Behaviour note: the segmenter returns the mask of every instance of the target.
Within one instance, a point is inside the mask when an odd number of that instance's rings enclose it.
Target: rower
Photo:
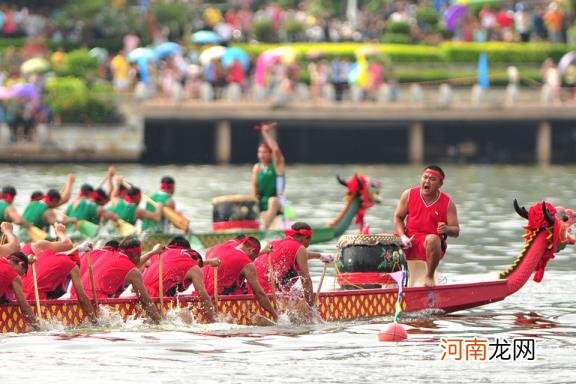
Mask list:
[[[253,261],[258,255],[260,251],[260,243],[257,238],[250,236],[244,236],[215,246],[207,250],[206,255],[207,260],[215,258],[219,258],[222,264],[218,267],[217,282],[217,295],[222,295],[243,294],[247,293],[247,289],[244,289],[244,280],[248,283],[261,306],[272,315],[273,320],[277,320],[278,316],[270,301],[259,283]],[[209,295],[214,295],[215,280],[214,279],[214,273],[211,267],[203,266],[203,272],[206,289]]]
[[[113,200],[112,206],[108,208],[108,211],[113,213],[120,219],[132,225],[135,225],[137,218],[141,220],[146,219],[156,222],[160,222],[162,215],[162,204],[158,204],[154,213],[138,207],[142,197],[141,191],[138,187],[132,186],[127,192],[124,198],[117,198]]]
[[[49,227],[58,222],[66,224],[77,221],[73,218],[63,218],[60,221],[54,209],[64,204],[70,200],[72,188],[75,178],[73,174],[69,174],[61,191],[51,189],[39,200],[32,200],[25,208],[22,214],[22,218],[28,223],[48,232]],[[21,227],[20,236],[21,240],[28,241],[29,237],[26,230]]]
[[[220,259],[214,258],[203,262],[201,255],[196,251],[192,249],[188,240],[181,236],[176,236],[170,242],[162,254],[163,282],[163,296],[174,297],[180,292],[184,291],[192,284],[201,301],[204,311],[211,322],[215,322],[215,311],[205,287],[203,275],[201,268],[204,264],[216,267],[220,264]],[[144,283],[151,297],[160,297],[159,273],[160,267],[160,257],[155,257],[151,264],[143,274]]]
[[[158,244],[149,252],[145,255],[141,255],[141,243],[138,239],[130,238],[122,241],[119,245],[118,250],[113,250],[104,251],[93,264],[93,273],[96,297],[100,299],[119,297],[127,286],[132,285],[132,289],[136,294],[142,306],[146,311],[149,317],[157,324],[160,320],[160,315],[145,287],[141,273],[139,269],[142,260],[163,252],[164,247]],[[86,287],[86,292],[91,298],[93,294],[90,283],[90,274],[88,269],[81,277],[82,284]],[[77,296],[77,292],[73,289],[72,294],[73,298]]]
[[[257,258],[254,262],[259,282],[266,293],[272,293],[273,291],[290,292],[295,282],[300,278],[303,290],[303,298],[310,308],[315,305],[315,300],[313,288],[308,266],[308,259],[318,259],[327,264],[333,261],[332,255],[325,253],[312,252],[307,249],[310,244],[312,233],[312,229],[307,223],[301,222],[296,222],[286,231],[283,239],[271,241]],[[270,268],[273,273],[272,279],[270,276]],[[270,286],[274,283],[274,287]]]
[[[14,199],[17,193],[15,188],[12,186],[6,186],[2,188],[2,193],[0,197],[0,223],[5,221],[20,225],[25,228],[29,228],[29,223],[24,220],[17,210],[13,204]]]
[[[173,195],[175,191],[175,180],[169,176],[163,176],[160,185],[160,190],[154,193],[150,197],[150,199],[155,202],[171,208],[171,209],[175,209],[175,203],[173,199]],[[170,229],[170,223],[163,215],[160,221],[145,219],[142,220],[142,230],[151,233],[168,233]],[[145,208],[149,212],[154,213],[158,208],[148,201]]]
[[[89,250],[88,242],[84,242],[75,248],[66,233],[66,225],[59,223],[54,223],[54,231],[57,237],[55,241],[40,240],[32,243],[27,243],[21,248],[24,254],[36,256],[37,286],[38,295],[41,300],[52,299],[57,299],[65,294],[70,281],[78,295],[80,305],[94,325],[97,321],[95,312],[81,282],[80,269],[80,252],[85,252]],[[28,275],[23,280],[23,289],[27,300],[33,300],[35,296],[35,285],[33,276]]]
[[[23,292],[21,276],[26,276],[29,263],[27,257],[21,252],[17,251],[7,256],[0,256],[0,301],[9,300],[14,296],[18,302],[20,308],[24,317],[33,329],[38,330],[39,326],[38,321],[31,306],[27,301]]]

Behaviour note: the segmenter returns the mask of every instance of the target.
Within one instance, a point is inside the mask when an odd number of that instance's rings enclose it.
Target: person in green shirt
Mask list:
[[[25,208],[22,214],[22,218],[28,223],[48,232],[50,226],[57,222],[65,224],[77,221],[73,218],[59,218],[55,209],[69,201],[75,177],[73,174],[68,174],[65,184],[61,191],[55,189],[51,189],[39,200],[31,201]],[[28,235],[25,230],[20,232],[21,241],[28,241]]]
[[[284,191],[285,159],[281,150],[277,142],[269,131],[276,126],[276,123],[260,125],[263,141],[259,146],[257,154],[259,161],[253,166],[252,173],[252,194],[258,201],[262,219],[265,230],[269,229],[276,216],[281,213],[282,207],[281,199]]]
[[[17,193],[15,188],[12,186],[6,186],[2,188],[2,193],[0,197],[0,222],[8,222],[20,225],[22,227],[27,228],[31,225],[22,218],[13,204],[14,199]]]
[[[170,176],[163,176],[160,185],[160,190],[154,193],[150,197],[150,199],[165,206],[175,209],[175,203],[173,199],[173,195],[175,191],[175,180]],[[163,215],[160,221],[156,221],[148,219],[143,219],[142,224],[142,230],[147,232],[156,233],[168,233],[170,230],[170,223]],[[156,212],[156,207],[148,201],[145,208],[149,212]]]
[[[137,218],[141,220],[146,219],[156,222],[160,222],[162,215],[162,209],[163,205],[159,204],[154,212],[151,212],[138,207],[142,196],[141,191],[138,187],[132,186],[127,192],[125,196],[121,199],[117,198],[113,200],[113,205],[107,209],[116,215],[120,219],[135,226]]]

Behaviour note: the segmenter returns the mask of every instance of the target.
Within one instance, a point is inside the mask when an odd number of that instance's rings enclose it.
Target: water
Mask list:
[[[206,382],[210,383],[269,382],[294,383],[322,382],[333,383],[399,381],[423,383],[455,382],[472,383],[575,383],[576,310],[573,305],[576,289],[573,280],[574,249],[569,246],[550,262],[542,283],[529,282],[521,291],[501,302],[449,315],[421,314],[401,319],[410,336],[402,343],[380,343],[377,336],[391,321],[391,317],[362,321],[293,326],[283,320],[275,327],[248,327],[223,324],[187,326],[170,319],[157,328],[134,321],[125,324],[113,323],[101,328],[63,329],[57,326],[41,332],[21,335],[0,335],[0,383],[18,383],[26,379],[42,379],[43,383],[77,382],[94,383],[108,382],[173,383]],[[439,266],[440,280],[447,283],[495,279],[496,273],[507,268],[521,249],[523,220],[514,213],[511,203],[514,197],[527,206],[542,199],[575,209],[571,182],[576,174],[576,167],[553,167],[549,168],[493,166],[448,166],[444,188],[457,204],[461,227],[461,237],[450,240],[448,254]],[[382,203],[368,211],[367,220],[374,232],[392,232],[391,216],[402,190],[418,182],[420,167],[404,166],[293,166],[289,167],[287,192],[298,217],[320,226],[334,218],[342,205],[343,189],[335,180],[336,173],[346,178],[356,171],[382,181]],[[176,200],[179,208],[191,218],[194,229],[207,230],[211,224],[210,199],[216,196],[249,192],[250,166],[219,167],[211,166],[148,167],[137,165],[123,165],[117,170],[148,193],[154,191],[161,175],[172,174],[177,180]],[[58,166],[0,166],[2,184],[14,184],[18,190],[16,205],[21,209],[33,189],[62,186],[67,172],[76,172],[78,186],[83,182],[100,183],[107,166]],[[533,338],[535,359],[467,361],[442,360],[441,338],[462,338],[467,342],[476,336],[494,344],[497,338],[511,341],[521,338]],[[310,265],[316,287],[323,266],[314,260]],[[334,242],[312,246],[314,250],[334,252]],[[322,286],[327,289],[334,285],[329,275]]]

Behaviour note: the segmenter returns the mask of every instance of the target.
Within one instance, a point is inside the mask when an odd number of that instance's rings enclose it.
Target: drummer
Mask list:
[[[259,206],[264,227],[265,230],[269,229],[276,216],[282,211],[282,196],[284,191],[285,169],[285,160],[282,152],[277,142],[269,131],[276,126],[276,123],[264,123],[259,126],[262,136],[263,141],[258,147],[257,155],[259,161],[253,166],[251,179],[252,189],[252,194],[259,202]]]

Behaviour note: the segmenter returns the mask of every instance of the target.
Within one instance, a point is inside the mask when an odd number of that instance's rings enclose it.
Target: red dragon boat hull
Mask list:
[[[576,215],[570,214],[543,203],[532,206],[529,211],[517,208],[521,216],[528,219],[525,236],[526,241],[522,250],[511,267],[499,275],[499,280],[472,283],[441,285],[433,287],[404,287],[401,303],[402,310],[409,313],[427,310],[440,311],[446,313],[473,308],[502,300],[520,289],[534,273],[534,280],[538,282],[542,279],[547,262],[554,257],[554,253],[561,249],[567,244],[576,244],[576,239],[571,233],[570,228],[576,221]],[[317,307],[320,317],[326,321],[341,321],[372,318],[393,315],[398,297],[398,289],[394,287],[385,289],[365,289],[322,292],[318,298]],[[226,321],[237,324],[250,325],[255,314],[267,315],[252,295],[220,296],[218,312],[227,316]],[[82,324],[86,318],[82,310],[76,301],[68,300],[48,300],[41,303],[41,318],[57,320],[66,326],[76,326]],[[0,304],[0,333],[28,331],[28,326],[17,304]],[[104,299],[100,304],[118,313],[125,319],[142,315],[143,311],[135,298]],[[206,322],[206,316],[201,310],[197,297],[189,295],[173,299],[164,299],[164,309],[187,308],[193,313],[198,322]],[[159,298],[155,302],[159,306]]]

